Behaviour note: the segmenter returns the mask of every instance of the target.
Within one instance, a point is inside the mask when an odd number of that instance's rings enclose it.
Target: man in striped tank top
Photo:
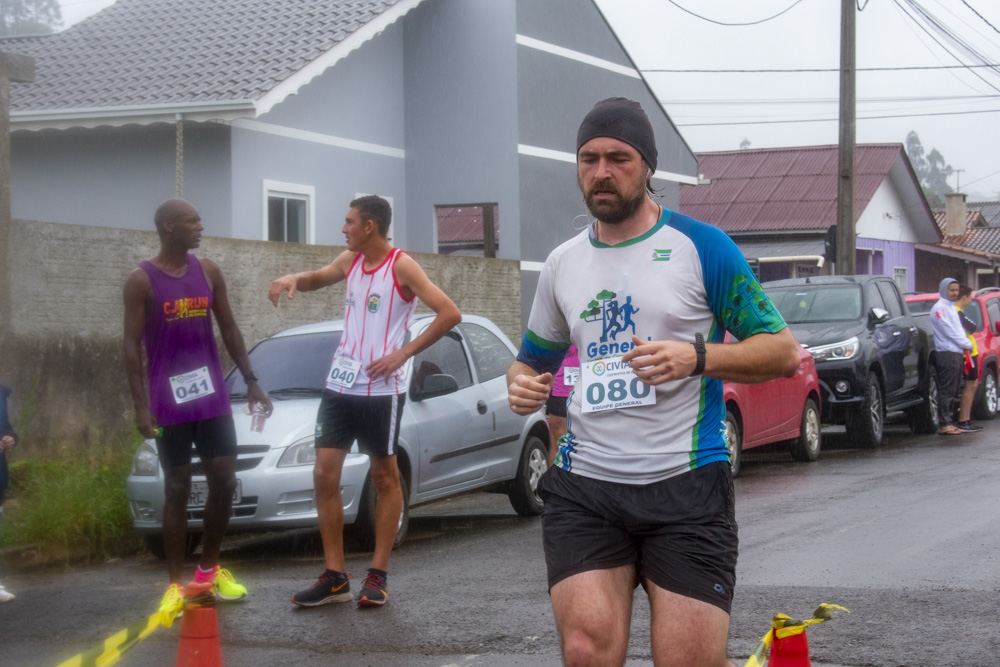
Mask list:
[[[270,416],[273,406],[254,375],[243,338],[232,313],[222,272],[215,262],[188,253],[199,246],[203,229],[198,211],[185,200],[171,199],[157,209],[154,220],[161,244],[159,254],[132,271],[125,284],[124,356],[137,427],[145,438],[156,438],[158,453],[165,477],[165,501],[163,509],[163,539],[170,584],[160,608],[169,608],[186,593],[180,582],[187,534],[187,510],[191,478],[191,449],[194,444],[205,467],[209,491],[205,509],[202,554],[196,575],[186,592],[212,590],[219,599],[232,600],[246,596],[246,588],[235,582],[231,574],[217,565],[221,544],[230,516],[235,487],[236,439],[232,411],[220,364],[212,323],[214,313],[227,351],[247,382],[250,408],[259,402]],[[142,346],[146,346],[148,390],[143,380]]]
[[[272,282],[268,296],[276,308],[284,291],[291,300],[297,291],[312,291],[346,280],[345,329],[335,353],[317,418],[314,483],[326,568],[315,585],[291,596],[295,605],[307,607],[352,600],[343,551],[343,504],[339,486],[345,457],[356,439],[362,452],[369,456],[371,474],[376,490],[376,544],[370,567],[358,597],[359,606],[382,606],[387,600],[387,566],[403,503],[396,457],[398,427],[407,388],[404,366],[406,360],[430,346],[461,320],[461,314],[449,297],[428,278],[414,259],[389,244],[387,236],[391,220],[391,207],[385,199],[371,194],[351,201],[343,229],[348,250],[320,270],[287,275]],[[404,345],[407,325],[418,298],[437,315],[420,336]]]

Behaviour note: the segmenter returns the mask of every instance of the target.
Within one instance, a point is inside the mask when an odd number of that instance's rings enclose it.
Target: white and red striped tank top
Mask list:
[[[358,254],[346,276],[346,293],[344,333],[334,355],[361,362],[361,366],[352,385],[348,388],[327,380],[327,388],[338,393],[366,396],[381,396],[405,393],[407,388],[404,364],[387,381],[382,378],[375,380],[369,378],[365,372],[365,365],[402,347],[410,317],[416,306],[416,298],[406,299],[395,276],[394,265],[403,252],[394,247],[384,261],[372,271],[364,270],[364,254]]]

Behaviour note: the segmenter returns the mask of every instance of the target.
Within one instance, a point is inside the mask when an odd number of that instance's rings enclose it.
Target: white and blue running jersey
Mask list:
[[[597,240],[592,227],[553,250],[544,264],[518,359],[539,372],[556,372],[570,343],[578,346],[582,376],[569,398],[566,435],[561,441],[555,464],[563,469],[594,479],[631,484],[645,484],[660,481],[712,462],[728,461],[722,381],[701,376],[678,379],[651,388],[639,382],[628,368],[617,368],[614,360],[632,348],[632,335],[642,340],[674,340],[694,343],[698,332],[710,343],[723,342],[727,329],[740,341],[759,333],[776,333],[787,326],[771,303],[738,248],[721,229],[665,209],[654,227],[643,235],[612,247]]]

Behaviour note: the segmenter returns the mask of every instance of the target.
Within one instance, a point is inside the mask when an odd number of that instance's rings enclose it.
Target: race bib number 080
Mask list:
[[[169,378],[172,392],[175,401],[178,405],[214,394],[215,390],[207,366],[196,370]]]
[[[616,409],[624,409],[655,404],[655,392],[652,387],[642,383],[628,364],[621,361],[621,356],[583,363],[581,367],[581,378],[584,389],[581,403],[583,412],[593,412]]]

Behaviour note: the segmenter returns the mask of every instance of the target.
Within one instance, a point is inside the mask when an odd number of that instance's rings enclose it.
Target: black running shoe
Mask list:
[[[385,604],[387,600],[387,583],[386,579],[378,574],[370,572],[363,582],[363,587],[358,598],[358,606],[381,606]]]
[[[325,571],[315,584],[310,588],[299,592],[291,597],[291,601],[298,606],[311,607],[337,602],[344,602],[352,600],[348,577],[346,575],[342,580],[331,576]]]
[[[970,420],[968,421],[957,423],[957,427],[961,430],[968,432],[974,432],[983,430],[983,427],[975,424]]]

